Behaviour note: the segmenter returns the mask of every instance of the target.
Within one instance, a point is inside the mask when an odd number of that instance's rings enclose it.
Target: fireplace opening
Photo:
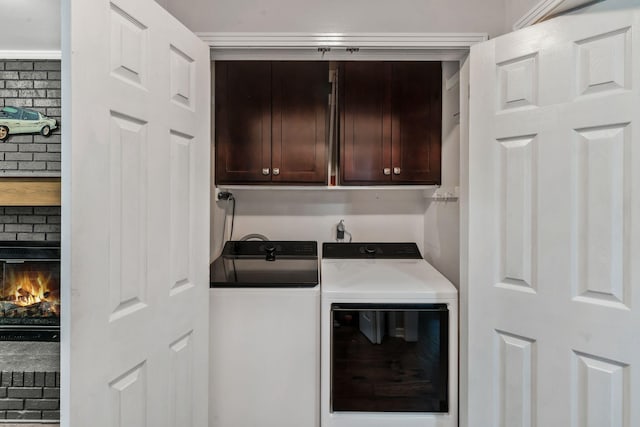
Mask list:
[[[58,242],[0,242],[0,341],[59,341],[60,319],[60,250]]]

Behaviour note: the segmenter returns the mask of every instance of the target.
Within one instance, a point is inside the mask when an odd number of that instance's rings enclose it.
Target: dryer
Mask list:
[[[458,293],[451,282],[423,259],[416,243],[324,243],[321,269],[321,426],[328,427],[455,427],[458,423]]]

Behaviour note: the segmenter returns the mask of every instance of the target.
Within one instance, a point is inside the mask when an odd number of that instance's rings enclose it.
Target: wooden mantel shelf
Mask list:
[[[0,206],[61,206],[61,183],[60,178],[52,177],[18,177],[6,178],[0,177]]]

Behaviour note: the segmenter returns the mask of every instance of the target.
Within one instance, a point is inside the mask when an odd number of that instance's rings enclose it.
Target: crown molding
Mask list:
[[[468,53],[470,46],[489,39],[486,33],[270,33],[235,33],[231,32],[221,33],[196,33],[211,49],[212,59],[232,59],[311,60],[363,60],[386,59],[421,60],[459,60]]]
[[[538,3],[513,25],[513,30],[517,30],[535,24],[552,16],[573,9],[592,3],[594,3],[594,0],[543,0]]]
[[[483,33],[354,33],[350,34],[336,33],[263,33],[201,32],[196,34],[213,49],[264,48],[282,49],[291,48],[370,48],[374,49],[395,48],[420,49],[420,48],[441,49],[467,48],[474,44],[487,40],[487,34]]]
[[[0,59],[7,59],[42,60],[60,60],[62,56],[60,51],[47,51],[25,50],[0,50]]]

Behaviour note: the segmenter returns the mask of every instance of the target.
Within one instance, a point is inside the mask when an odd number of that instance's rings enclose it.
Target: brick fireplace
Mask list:
[[[60,250],[58,242],[16,242],[0,242],[0,341],[59,341],[60,313]]]
[[[58,420],[60,403],[59,344],[60,314],[60,251],[59,242],[45,241],[0,241],[0,423],[21,420]]]
[[[33,268],[34,262],[25,263],[0,261],[0,325],[0,426],[30,426],[36,424],[23,424],[30,421],[40,424],[48,420],[53,423],[59,419],[60,346],[59,341],[59,301],[55,301],[57,291],[51,288],[59,287],[59,261],[40,259],[40,267],[51,268],[47,273]],[[60,127],[61,89],[59,60],[0,60],[0,107],[9,106],[30,108],[57,120]],[[15,134],[0,145],[0,177],[60,177],[60,128],[47,138],[37,134]],[[4,244],[12,242],[18,247],[22,245],[40,244],[48,248],[55,247],[60,240],[60,206],[30,206],[26,203],[19,206],[0,206],[0,240]],[[6,284],[12,275],[14,284]]]
[[[59,372],[34,372],[12,371],[2,371],[0,375],[0,421],[7,420],[60,420],[60,377]]]
[[[60,206],[32,206],[22,202],[19,206],[0,206],[0,243],[5,244],[12,243],[21,250],[38,245],[45,248],[44,252],[58,250],[58,259],[44,258],[22,262],[0,258],[0,426],[32,426],[29,421],[40,424],[48,420],[53,424],[59,417],[59,379],[60,375],[59,316],[59,254],[60,228]],[[9,106],[24,107],[38,111],[58,121],[58,125],[62,127],[60,110],[61,102],[60,60],[6,60],[0,58],[0,107]],[[57,128],[49,138],[36,134],[15,134],[0,144],[0,178],[30,177],[41,178],[60,176],[61,128]]]

